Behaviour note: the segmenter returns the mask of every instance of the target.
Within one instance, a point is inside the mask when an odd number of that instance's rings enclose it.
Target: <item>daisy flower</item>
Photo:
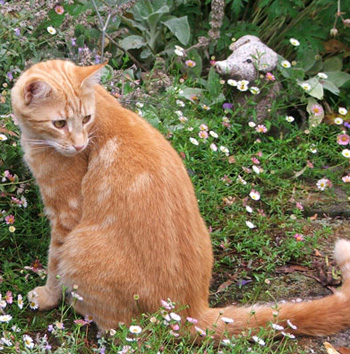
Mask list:
[[[139,326],[135,325],[132,325],[129,327],[129,331],[134,334],[138,334],[142,332],[142,328]]]
[[[288,318],[287,322],[288,326],[293,329],[296,330],[297,328],[296,324],[295,326]]]
[[[345,115],[348,113],[347,109],[343,107],[339,107],[338,112],[340,113],[338,114]]]
[[[337,117],[334,119],[334,123],[337,125],[342,125],[343,123],[343,119],[339,117]]]
[[[179,110],[175,111],[174,113],[179,117],[183,116],[183,112]]]
[[[248,227],[248,228],[252,229],[256,228],[256,224],[255,226],[252,222],[249,221],[247,221],[245,222]]]
[[[251,93],[255,95],[259,94],[260,93],[260,89],[257,87],[251,87],[250,90]]]
[[[231,318],[225,317],[221,317],[221,320],[226,323],[229,324],[229,323],[233,323],[235,321]]]
[[[57,32],[55,28],[51,26],[49,26],[48,28],[47,26],[47,30],[51,35],[55,35]]]
[[[265,125],[261,125],[261,124],[255,127],[255,129],[256,131],[262,133],[266,133],[267,131],[267,129]]]
[[[229,154],[229,150],[224,146],[220,146],[220,148],[219,148],[221,152],[226,153],[224,154],[228,156]]]
[[[287,333],[282,331],[281,334],[284,336],[289,338],[290,339],[295,339],[296,338],[295,335],[291,334],[292,333]]]
[[[326,189],[326,188],[331,186],[331,182],[327,179],[325,178],[321,178],[323,179],[318,180],[316,184],[317,188],[322,191]]]
[[[345,149],[342,151],[342,155],[347,158],[350,158],[350,150],[349,149]]]
[[[207,105],[203,104],[201,107],[205,110],[209,111],[210,109],[211,108]]]
[[[15,227],[11,225],[9,228],[9,232],[13,233],[14,231],[15,233],[16,228]]]
[[[15,218],[11,213],[9,216],[8,214],[5,218],[5,223],[8,225],[10,225],[14,223],[15,222]]]
[[[175,45],[175,48],[174,53],[178,56],[182,57],[185,56],[185,51],[182,47]]]
[[[186,320],[190,323],[194,324],[198,323],[198,320],[194,318],[190,317],[187,317]]]
[[[227,80],[227,82],[229,85],[234,87],[237,86],[237,81],[232,79],[228,79],[230,80]]]
[[[261,171],[259,167],[255,165],[254,166],[253,164],[252,169],[256,174],[260,174]]]
[[[324,112],[323,108],[322,106],[318,104],[314,104],[313,106],[312,104],[311,110],[312,114],[317,117],[317,116],[321,116]]]
[[[200,138],[205,139],[207,139],[209,135],[208,135],[207,131],[200,131],[198,134]]]
[[[212,143],[211,145],[210,143],[210,149],[215,152],[219,149],[217,148],[216,144]]]
[[[305,82],[300,85],[305,91],[310,91],[311,87],[312,86],[308,83]]]
[[[141,108],[145,107],[144,106],[144,104],[140,102],[136,102],[136,107]]]
[[[64,325],[64,323],[62,322],[56,322],[55,325],[57,329],[62,330],[65,328]]]
[[[172,319],[178,322],[181,321],[181,316],[175,313],[171,312],[170,315],[171,319]]]
[[[288,122],[292,122],[296,119],[292,116],[286,116],[286,121]]]
[[[186,59],[185,64],[187,67],[191,67],[192,68],[196,66],[196,62],[192,60],[187,60]]]
[[[299,46],[300,44],[300,43],[297,39],[293,38],[290,38],[290,43],[294,46]]]
[[[17,298],[17,304],[19,308],[19,309],[23,309],[23,298],[21,294],[19,294]]]
[[[2,134],[0,134],[0,141],[6,141],[8,139],[6,135]]]
[[[265,344],[264,340],[263,340],[256,336],[253,336],[252,339],[257,343],[262,346],[265,346]]]
[[[251,121],[249,123],[248,121],[248,126],[252,128],[256,127],[256,123],[255,123]]]
[[[321,72],[320,72],[316,75],[320,78],[323,79],[327,79],[328,77],[325,73]]]
[[[182,123],[184,123],[189,120],[184,116],[180,116],[179,119]]]
[[[78,300],[79,301],[83,301],[83,297],[82,297],[78,294],[77,293],[72,291],[71,294],[71,295],[73,298]]]
[[[250,213],[254,212],[253,211],[253,209],[249,206],[248,205],[245,207],[247,212]]]
[[[199,145],[198,139],[197,141],[195,138],[190,137],[189,139],[191,143],[195,145]]]
[[[226,345],[230,345],[231,343],[232,342],[228,339],[223,339],[222,342],[222,344]]]
[[[338,135],[337,138],[337,143],[341,145],[345,145],[349,144],[350,138],[350,136],[345,133]]]
[[[244,185],[248,184],[247,183],[240,175],[238,175],[237,180],[238,182]]]
[[[275,81],[275,77],[272,73],[268,72],[267,74],[266,72],[265,78],[270,81]]]
[[[185,103],[181,100],[176,100],[176,104],[181,107],[185,107]]]
[[[343,177],[342,176],[342,181],[345,183],[349,183],[350,181],[350,175],[348,175]]]
[[[5,315],[0,315],[0,322],[7,323],[12,319],[12,316],[7,314]]]
[[[199,335],[200,336],[205,336],[206,332],[200,328],[196,326],[195,325],[195,329]]]
[[[26,347],[30,349],[32,349],[34,347],[34,343],[32,338],[28,335],[24,335],[23,337],[23,341]]]
[[[217,138],[218,138],[218,134],[216,132],[212,131],[209,132],[209,133],[212,137]]]
[[[249,194],[249,195],[251,198],[252,199],[258,201],[260,198],[261,197],[259,192],[253,189]]]
[[[208,126],[204,124],[201,124],[199,128],[200,128],[201,131],[207,131],[208,130]]]
[[[248,90],[249,81],[245,80],[240,80],[242,81],[238,81],[237,84],[237,88],[238,90],[243,92]]]
[[[33,310],[37,310],[39,307],[38,301],[37,301],[35,297],[33,297],[30,301],[29,303],[29,307]]]
[[[272,323],[274,324],[271,324],[272,328],[276,330],[280,331],[284,330],[284,327],[280,325],[276,324]]]
[[[63,6],[59,5],[56,5],[54,9],[57,14],[62,15],[64,13],[64,9]]]
[[[285,68],[290,68],[291,66],[290,62],[286,60],[284,60],[281,62],[281,66]]]
[[[293,236],[296,240],[297,241],[304,241],[304,236],[300,234],[296,233],[298,234],[293,235]]]

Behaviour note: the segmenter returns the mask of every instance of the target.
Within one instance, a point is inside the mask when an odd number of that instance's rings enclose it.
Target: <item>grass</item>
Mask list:
[[[303,214],[303,197],[310,193],[332,195],[334,186],[341,188],[347,195],[350,187],[341,180],[349,172],[349,160],[341,154],[345,147],[337,144],[337,137],[346,127],[323,123],[309,130],[301,118],[300,111],[305,109],[299,98],[294,105],[299,106],[294,122],[286,122],[293,102],[284,103],[291,87],[287,85],[272,108],[271,117],[251,127],[248,123],[254,121],[254,102],[248,102],[245,107],[234,106],[227,111],[222,108],[222,102],[215,103],[208,90],[203,90],[201,101],[185,99],[180,91],[194,86],[194,81],[175,76],[174,87],[159,93],[157,99],[151,97],[127,105],[138,111],[166,136],[181,156],[195,187],[201,212],[210,230],[215,257],[214,274],[210,300],[214,307],[236,300],[235,288],[242,303],[253,303],[264,294],[264,298],[274,301],[266,285],[276,268],[292,260],[307,264],[321,234],[328,234],[328,229],[304,232],[307,222]],[[2,297],[0,313],[11,315],[12,320],[0,322],[2,352],[104,353],[131,353],[211,353],[223,352],[282,353],[303,352],[292,339],[278,336],[272,328],[260,331],[254,341],[251,333],[247,332],[216,348],[207,333],[201,345],[196,345],[186,329],[176,330],[177,320],[171,319],[164,324],[164,309],[154,314],[146,314],[134,323],[143,330],[138,334],[134,334],[122,324],[107,337],[96,338],[97,330],[93,324],[83,320],[64,301],[58,309],[43,313],[31,309],[24,294],[44,281],[50,230],[43,212],[43,206],[35,183],[22,161],[17,128],[11,120],[8,98],[0,107],[2,116],[0,123],[2,136],[0,154],[0,210],[2,214],[0,221],[0,255],[1,267],[0,290]],[[220,89],[225,95],[227,102],[235,102],[229,87],[223,85]],[[315,184],[323,177],[333,183],[321,191]],[[267,133],[255,130],[259,124],[265,124]],[[21,309],[17,303],[19,294],[23,296],[24,305]],[[250,196],[252,191],[257,191],[261,197],[255,200]],[[201,102],[211,102],[209,111]],[[296,238],[295,234],[302,235],[302,242]],[[217,290],[229,280],[225,289]],[[193,326],[188,321],[184,327]],[[12,214],[14,221],[8,222]]]

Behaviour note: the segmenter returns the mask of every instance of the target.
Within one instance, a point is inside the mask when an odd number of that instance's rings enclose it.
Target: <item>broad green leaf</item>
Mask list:
[[[192,101],[194,96],[198,98],[204,91],[203,89],[195,88],[185,88],[179,92],[179,96],[187,99]]]
[[[145,50],[144,48],[140,54],[140,58],[145,59],[146,59],[153,55],[150,49],[146,47]]]
[[[109,65],[108,64],[104,66],[102,71],[101,82],[103,83],[112,79],[113,75],[113,68]]]
[[[316,78],[311,78],[311,79],[304,81],[298,81],[298,85],[302,87],[303,87],[304,84],[309,84],[311,88],[309,89],[311,90],[306,91],[309,95],[318,99],[323,99],[323,86],[320,84],[318,79]]]
[[[208,77],[207,85],[207,89],[210,95],[213,99],[217,97],[218,97],[221,92],[220,76],[216,73],[214,68],[213,65],[210,69]]]
[[[147,20],[150,27],[151,28],[156,28],[159,24],[160,20],[164,15],[169,13],[170,11],[170,9],[167,5],[163,6],[159,9],[148,16]]]
[[[342,60],[338,57],[332,57],[330,58],[325,60],[323,66],[323,71],[326,72],[330,72],[339,71],[341,70],[343,65]]]
[[[189,25],[187,16],[184,16],[180,18],[172,18],[166,21],[162,22],[163,24],[169,28],[169,29],[177,38],[183,45],[187,45],[190,39],[190,33],[191,33]]]
[[[130,35],[119,42],[120,46],[124,48],[125,50],[136,49],[140,48],[146,45],[145,41],[144,40],[141,36],[134,35]]]
[[[305,49],[305,50],[300,52],[298,56],[299,56],[299,61],[300,61],[305,72],[311,69],[315,65],[316,61],[315,57],[317,53],[315,50],[309,49]]]
[[[322,80],[322,84],[324,88],[325,89],[331,92],[336,95],[339,95],[340,91],[338,87],[332,82],[327,80]]]
[[[331,81],[335,86],[340,87],[348,81],[350,80],[350,74],[344,72],[338,71],[334,71],[336,72],[326,72],[324,73],[328,76],[327,81]]]

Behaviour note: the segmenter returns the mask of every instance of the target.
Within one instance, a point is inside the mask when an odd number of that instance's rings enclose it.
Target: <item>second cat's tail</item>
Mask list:
[[[343,278],[343,285],[341,290],[332,295],[320,299],[298,303],[293,303],[289,302],[263,306],[257,305],[249,307],[241,307],[231,306],[224,308],[209,308],[204,311],[198,316],[199,321],[196,330],[202,334],[201,330],[209,329],[215,331],[214,338],[218,340],[222,339],[227,332],[230,335],[239,333],[248,328],[257,330],[261,327],[267,327],[276,324],[283,327],[286,332],[296,334],[316,336],[333,334],[346,328],[350,327],[350,241],[341,239],[336,242],[334,254],[336,260],[341,269]]]

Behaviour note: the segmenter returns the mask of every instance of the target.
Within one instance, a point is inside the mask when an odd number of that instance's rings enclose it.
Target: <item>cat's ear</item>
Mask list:
[[[37,102],[44,99],[48,97],[52,91],[52,87],[44,81],[38,81],[33,81],[29,83],[27,83],[24,87],[24,101],[26,105],[28,105],[34,102]]]
[[[107,61],[105,62],[100,64],[89,66],[83,67],[79,67],[78,70],[78,76],[81,81],[81,87],[91,87],[100,82],[101,77],[103,68],[107,63]]]

